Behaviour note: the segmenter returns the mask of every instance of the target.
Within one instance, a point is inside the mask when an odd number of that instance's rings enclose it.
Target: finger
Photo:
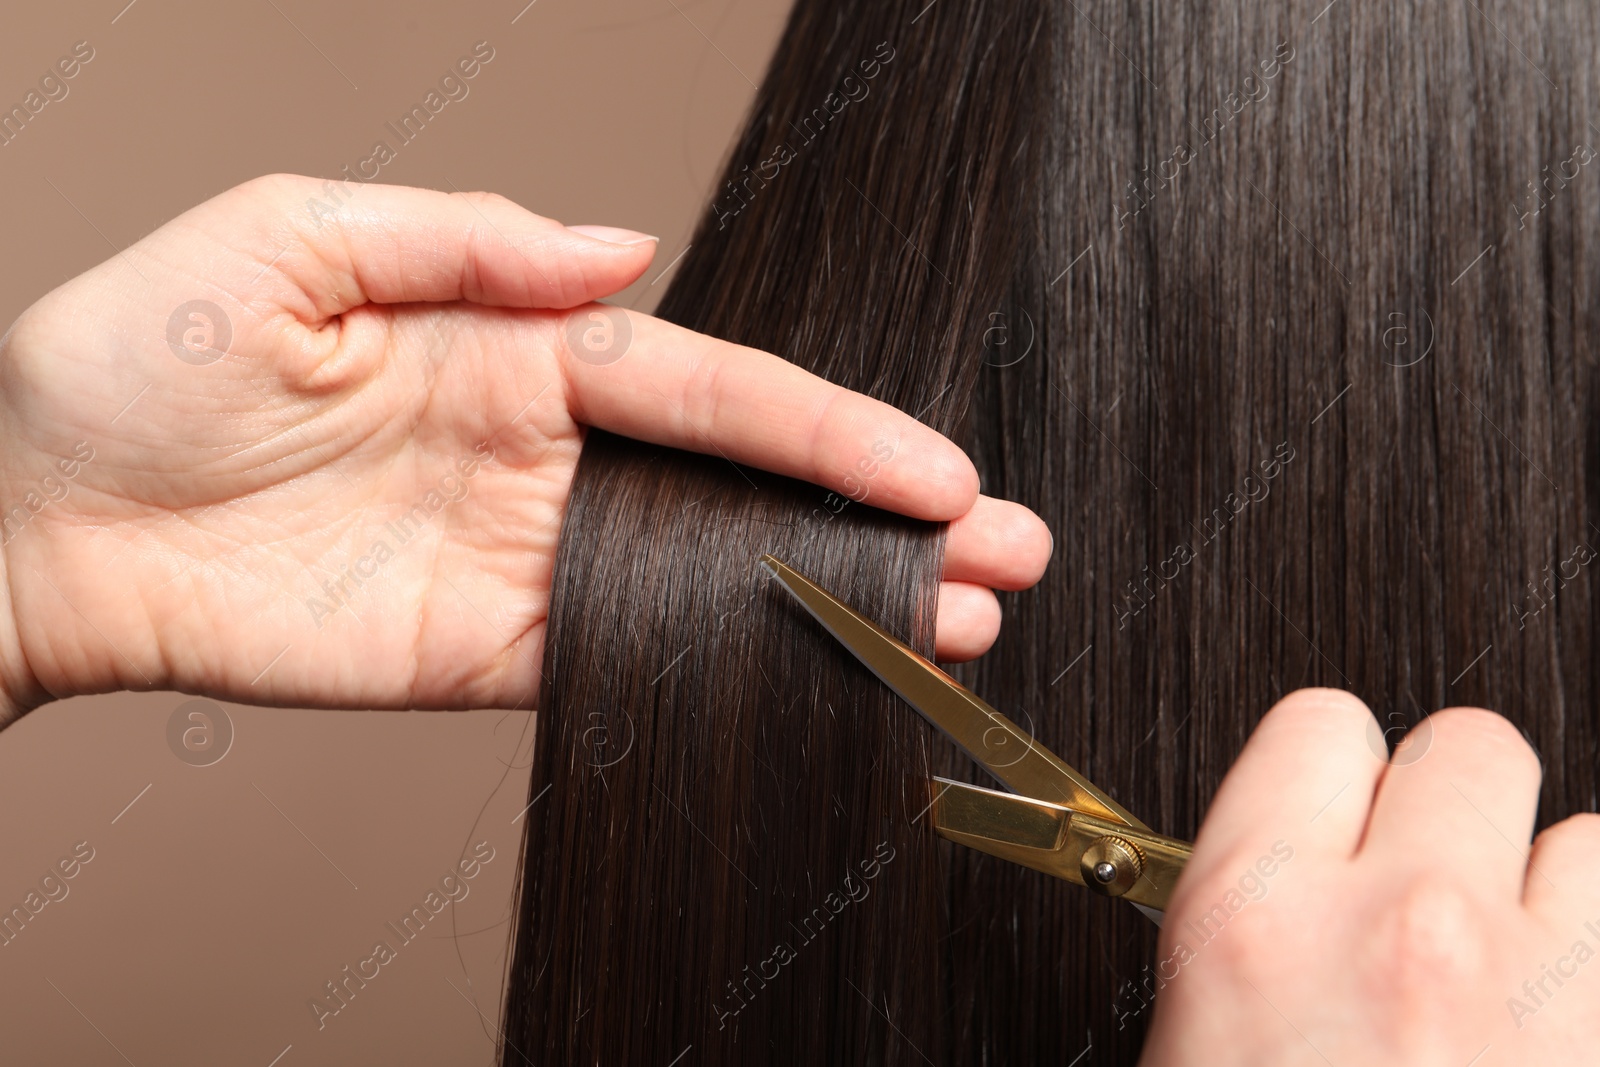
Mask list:
[[[978,475],[969,458],[947,438],[890,405],[840,387],[768,353],[708,337],[647,315],[591,304],[569,313],[562,350],[568,409],[578,421],[641,440],[711,454],[831,488],[854,500],[923,519],[950,520],[965,514],[977,499]],[[590,331],[607,339],[596,347],[588,347]]]
[[[1289,694],[1265,715],[1222,783],[1196,839],[1194,863],[1227,862],[1269,854],[1280,841],[1293,851],[1345,858],[1355,852],[1368,816],[1373,791],[1385,767],[1368,740],[1377,723],[1364,703],[1348,692],[1330,689],[1306,689]]]
[[[935,659],[944,662],[962,662],[976,658],[989,650],[998,636],[1001,622],[1001,610],[998,600],[990,589],[969,583],[944,581],[940,583],[939,598],[936,614]]]
[[[1396,759],[1386,770],[1377,791],[1367,833],[1360,850],[1362,860],[1402,869],[1431,868],[1479,886],[1495,900],[1521,899],[1530,839],[1535,819],[1541,773],[1538,758],[1514,726],[1495,713],[1475,708],[1455,708],[1436,713],[1424,721],[1432,727],[1427,750],[1406,761]]]
[[[1053,541],[1048,528],[1040,517],[1023,505],[980,495],[970,510],[950,523],[945,550],[943,578],[948,581],[963,581],[998,589],[1021,590],[1035,585],[1043,575],[1053,548]]]
[[[537,215],[500,196],[483,192],[451,193],[410,187],[329,182],[289,175],[276,175],[241,186],[200,209],[234,216],[241,198],[254,210],[280,211],[291,223],[287,240],[277,236],[280,227],[269,227],[279,248],[265,247],[275,275],[290,282],[308,301],[300,316],[308,321],[322,321],[366,302],[391,303],[463,300],[486,305],[534,308],[568,308],[615,293],[640,277],[655,255],[656,240],[646,235],[608,227],[570,227]]]
[[[1528,860],[1523,897],[1524,906],[1553,918],[1566,919],[1574,912],[1581,912],[1584,919],[1593,918],[1600,895],[1600,815],[1582,812],[1546,829],[1535,840]]]

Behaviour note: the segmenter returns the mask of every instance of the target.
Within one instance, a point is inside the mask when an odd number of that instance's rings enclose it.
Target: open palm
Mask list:
[[[655,241],[628,231],[560,225],[490,194],[447,194],[274,175],[225,192],[40,300],[9,331],[0,354],[0,479],[6,580],[27,678],[9,694],[23,708],[68,693],[168,687],[264,704],[354,707],[528,706],[533,698],[561,518],[586,425],[728,457],[837,488],[886,433],[901,456],[874,485],[874,503],[926,518],[954,520],[939,627],[942,654],[974,655],[991,642],[999,619],[987,586],[1017,588],[1036,580],[1049,553],[1049,535],[1026,509],[977,497],[975,473],[956,447],[895,409],[830,385],[772,356],[705,337],[641,314],[591,303],[634,282],[652,261]]]

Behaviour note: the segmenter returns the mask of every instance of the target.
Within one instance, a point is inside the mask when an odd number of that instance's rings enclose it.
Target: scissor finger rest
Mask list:
[[[1163,912],[1192,849],[1189,843],[1047,802],[936,777],[929,782],[933,792],[930,814],[935,830],[946,839],[1086,887],[1102,895],[1121,898]]]

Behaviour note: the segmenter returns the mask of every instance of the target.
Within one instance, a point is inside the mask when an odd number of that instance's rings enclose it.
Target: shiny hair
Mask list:
[[[1552,0],[1530,14],[1506,6],[1213,4],[798,1],[753,109],[659,315],[764,350],[898,406],[970,446],[988,491],[1039,511],[1057,539],[1051,571],[1036,590],[1006,596],[1002,637],[962,678],[1161,832],[1189,836],[1256,719],[1289,688],[1324,684],[1352,690],[1375,709],[1374,756],[1433,708],[1471,702],[1507,713],[1544,757],[1544,822],[1596,806],[1595,555],[1596,255],[1594,9]],[[580,462],[556,564],[503,1062],[1035,1063],[1134,1063],[1154,994],[1155,928],[1126,905],[939,841],[926,825],[927,774],[983,777],[781,596],[755,563],[771,551],[930,652],[942,530],[873,509],[872,475],[895,457],[892,439],[861,457],[850,498],[732,465],[591,432]]]

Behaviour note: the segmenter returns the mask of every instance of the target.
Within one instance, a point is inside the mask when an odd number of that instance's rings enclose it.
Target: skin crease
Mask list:
[[[1528,854],[1540,779],[1539,761],[1513,726],[1484,709],[1453,708],[1431,716],[1431,737],[1417,749],[1401,744],[1388,766],[1374,755],[1375,721],[1363,703],[1341,690],[1303,690],[1286,697],[1263,719],[1214,800],[1161,929],[1160,976],[1142,1067],[1353,1066],[1451,1067],[1591,1062],[1600,1022],[1600,957],[1578,962],[1577,943],[1600,955],[1600,815],[1577,815],[1543,831]],[[1258,865],[1276,846],[1293,854],[1263,879]]]
[[[567,346],[568,311],[626,288],[650,266],[657,242],[633,231],[569,229],[488,193],[456,194],[272,175],[221,193],[38,301],[9,330],[0,349],[0,503],[12,510],[51,477],[52,499],[5,535],[0,726],[50,698],[120,689],[172,689],[262,704],[370,708],[527,707],[534,701],[554,550],[570,481],[587,425],[730,458],[843,490],[858,458],[885,435],[898,449],[872,486],[874,505],[950,521],[947,600],[937,619],[939,655],[960,660],[986,651],[999,629],[993,588],[1026,588],[1041,576],[1052,544],[1043,523],[1024,507],[980,496],[972,463],[952,443],[893,408],[831,385],[781,360],[630,312],[632,345],[609,366],[580,361]],[[200,365],[178,358],[167,341],[173,309],[198,298],[220,305],[232,331],[225,357]],[[386,527],[422,502],[424,533],[402,544]],[[67,475],[55,465],[75,450],[93,455]],[[382,538],[395,555],[376,564],[372,546]]]
[[[358,708],[531,706],[560,519],[586,425],[730,458],[843,490],[856,461],[887,432],[897,451],[873,482],[874,505],[951,523],[936,634],[941,658],[972,658],[990,647],[1001,623],[992,588],[1025,589],[1041,576],[1053,546],[1043,523],[1024,507],[980,496],[974,468],[953,444],[893,408],[831,386],[780,360],[629,312],[632,346],[609,366],[577,360],[565,344],[568,310],[624,289],[649,267],[656,242],[601,229],[601,241],[488,194],[452,194],[374,185],[346,189],[335,212],[314,215],[307,202],[329,202],[326,182],[277,174],[222,193],[38,301],[0,341],[0,500],[7,509],[50,492],[0,550],[0,726],[51,698],[119,689],[170,689],[260,704]],[[1600,1025],[1600,965],[1584,967],[1517,1029],[1505,1002],[1571,950],[1600,916],[1600,818],[1577,816],[1542,834],[1528,864],[1517,847],[1531,832],[1538,765],[1516,732],[1489,712],[1441,712],[1426,757],[1387,771],[1369,747],[1370,712],[1350,695],[1317,690],[1290,695],[1266,717],[1217,797],[1162,930],[1163,958],[1281,838],[1295,853],[1160,992],[1144,1061],[1146,1065],[1581,1063],[1580,1042]],[[200,367],[177,358],[166,339],[172,309],[197,298],[221,305],[233,330],[226,356]],[[439,491],[453,497],[336,607],[321,587],[366,557],[389,523]],[[68,473],[56,465],[82,441],[93,453]]]

